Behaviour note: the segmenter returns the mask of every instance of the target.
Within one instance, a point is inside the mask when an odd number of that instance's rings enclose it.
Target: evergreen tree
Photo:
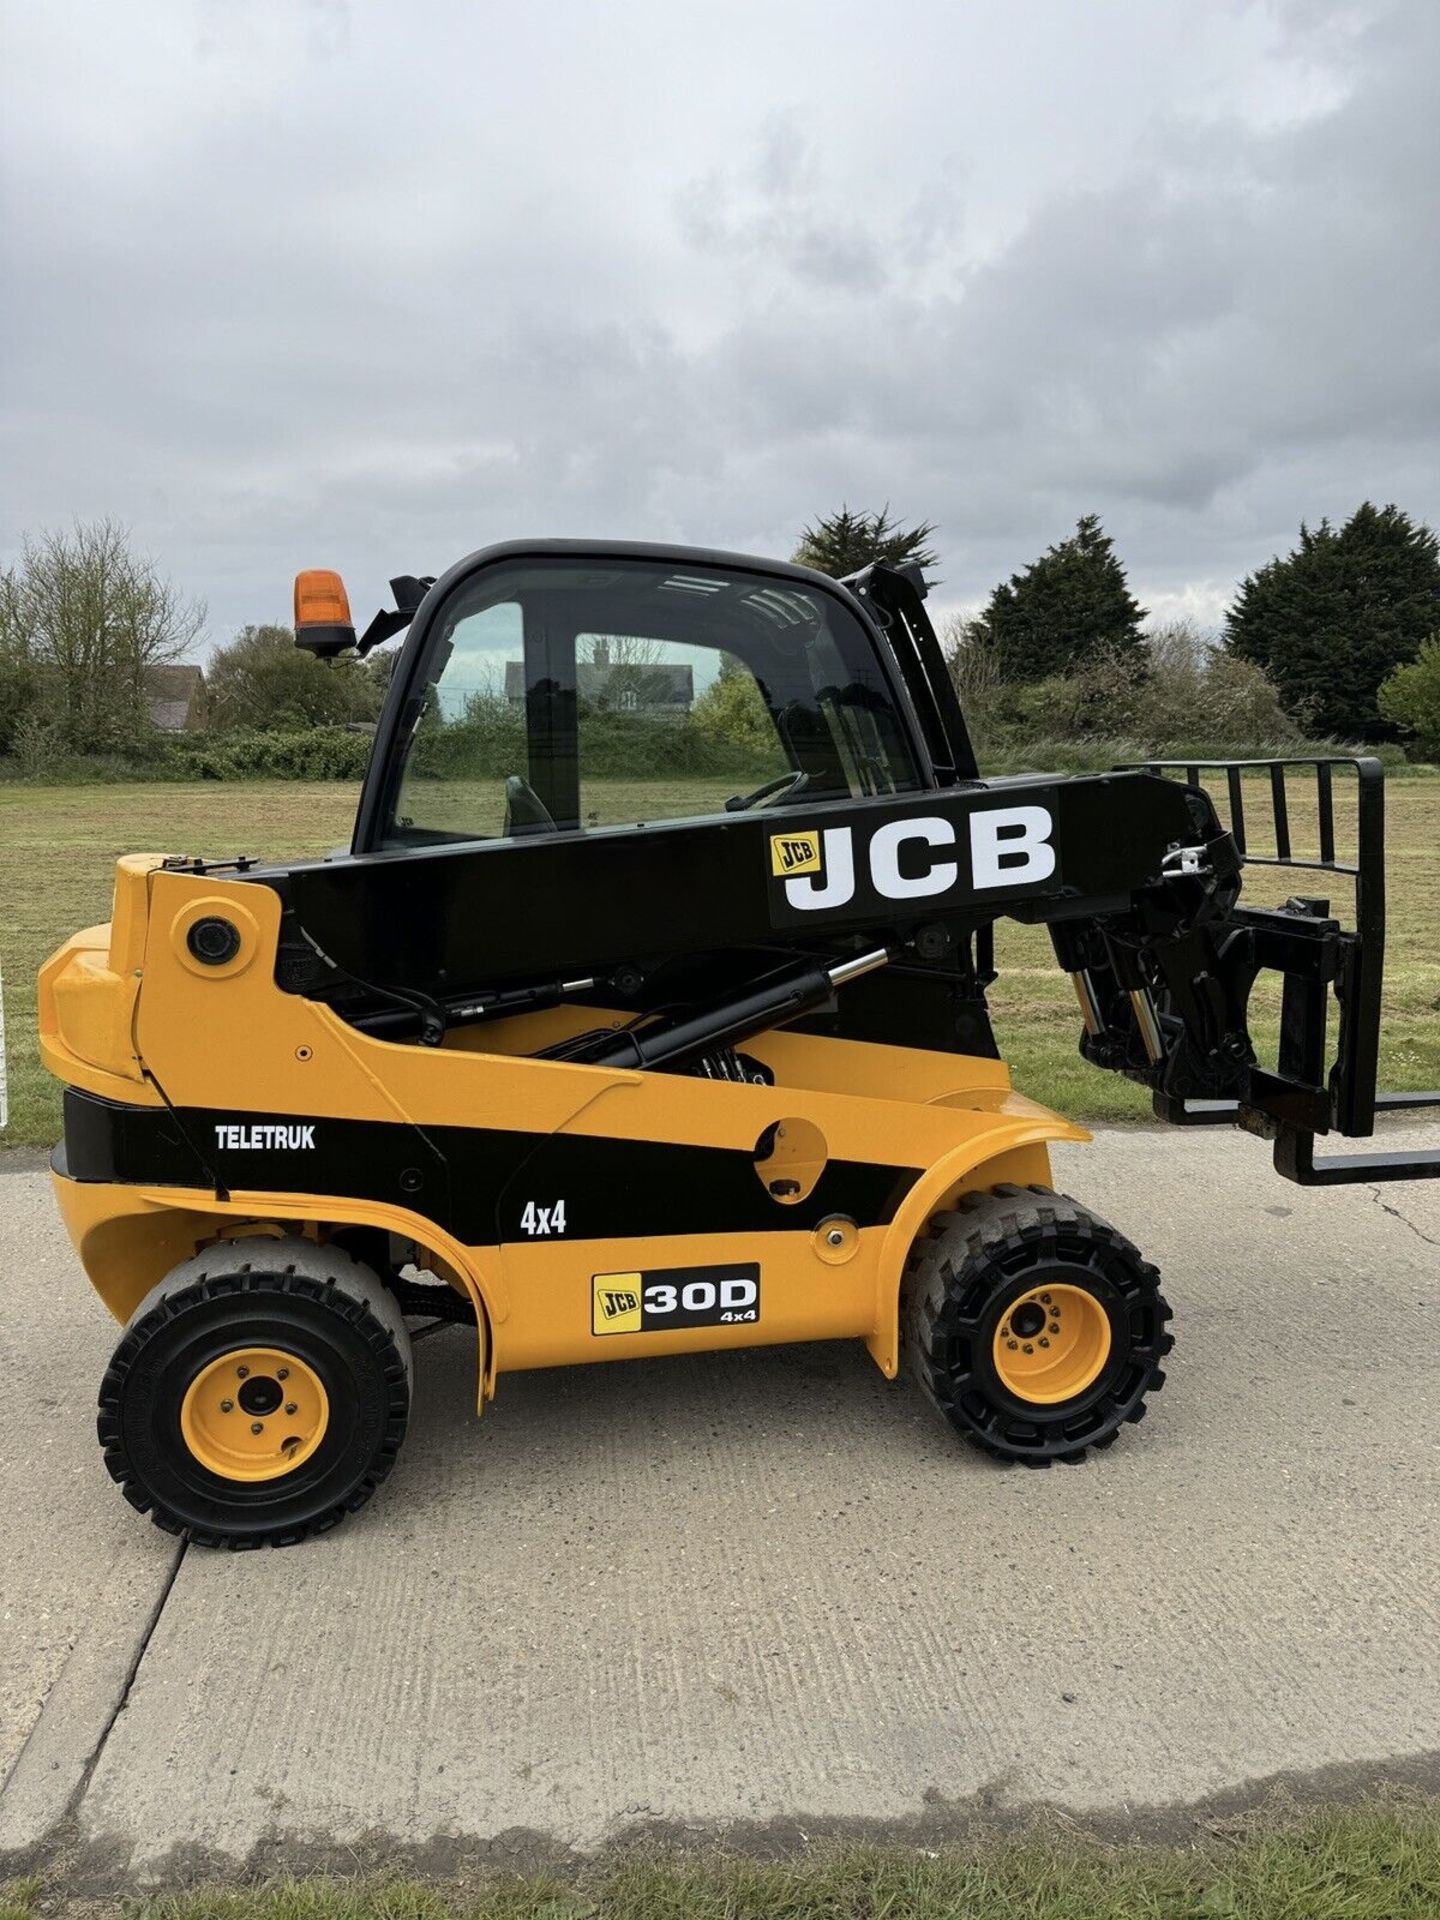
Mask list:
[[[1392,505],[1380,509],[1366,501],[1339,530],[1324,519],[1315,530],[1302,525],[1298,548],[1245,578],[1227,615],[1225,644],[1231,652],[1262,667],[1276,685],[1287,711],[1310,730],[1352,738],[1376,737],[1392,731],[1380,714],[1376,693],[1394,669],[1415,660],[1422,642],[1440,627],[1440,544],[1432,531]]]
[[[804,528],[793,557],[796,562],[841,579],[877,561],[892,566],[907,562],[926,568],[936,564],[936,555],[928,543],[936,527],[925,521],[907,529],[890,519],[888,504],[877,513],[853,512],[844,504],[838,513],[822,517]]]
[[[1001,678],[1010,682],[1037,681],[1070,671],[1098,655],[1138,651],[1145,612],[1129,592],[1125,571],[1096,514],[1080,518],[1074,535],[1054,545],[1010,581],[997,587],[976,625],[976,637],[992,649]]]

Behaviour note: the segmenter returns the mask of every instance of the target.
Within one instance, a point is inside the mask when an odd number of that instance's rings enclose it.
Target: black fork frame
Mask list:
[[[1232,761],[1149,761],[1135,767],[1203,788],[1205,775],[1225,777],[1235,849],[1244,865],[1331,873],[1354,881],[1355,928],[1335,931],[1334,993],[1340,1008],[1335,1059],[1327,1074],[1327,982],[1323,971],[1284,969],[1278,1076],[1252,1070],[1250,1099],[1185,1101],[1158,1091],[1153,1098],[1158,1117],[1183,1125],[1237,1124],[1273,1139],[1276,1170],[1301,1185],[1326,1186],[1440,1176],[1440,1149],[1315,1157],[1316,1136],[1333,1130],[1350,1138],[1372,1135],[1376,1114],[1440,1108],[1440,1092],[1383,1092],[1378,1090],[1386,918],[1384,768],[1370,756],[1311,756]],[[1296,856],[1291,839],[1288,774],[1303,769],[1314,775],[1317,804],[1319,857]],[[1262,774],[1268,777],[1274,853],[1252,851],[1247,824],[1243,779]],[[1353,863],[1337,856],[1334,779],[1338,770],[1356,777],[1356,856]],[[1305,1086],[1314,1094],[1302,1123],[1285,1092]],[[1306,902],[1316,917],[1328,914],[1328,901]],[[1261,917],[1239,907],[1235,920]]]

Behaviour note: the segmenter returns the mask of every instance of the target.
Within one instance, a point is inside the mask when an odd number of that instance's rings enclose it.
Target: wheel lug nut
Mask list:
[[[288,1368],[281,1367],[276,1369],[276,1378],[283,1381],[288,1378],[289,1372]]]
[[[236,1371],[239,1378],[243,1379],[249,1376],[249,1368],[245,1365],[238,1365]]]
[[[1042,1303],[1048,1306],[1051,1304],[1052,1296],[1048,1293],[1043,1293],[1038,1297]]]
[[[297,1404],[293,1402],[286,1403],[284,1411],[289,1416],[294,1416],[297,1411]]]
[[[1022,1349],[1025,1354],[1033,1354],[1034,1350],[1033,1346],[1027,1342]]]
[[[263,1431],[263,1423],[256,1421],[251,1424],[251,1432],[255,1435],[260,1435]]]
[[[1060,1330],[1059,1326],[1057,1322],[1052,1322],[1048,1330],[1050,1334],[1057,1334]]]
[[[1041,1336],[1038,1341],[1038,1345],[1043,1349],[1048,1349],[1050,1343],[1048,1337]]]
[[[1013,1351],[1018,1349],[1018,1342],[1014,1339],[1009,1339],[1007,1342],[1008,1349]]]

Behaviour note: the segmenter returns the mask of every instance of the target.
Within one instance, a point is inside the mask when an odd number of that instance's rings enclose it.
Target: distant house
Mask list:
[[[642,715],[647,718],[677,723],[684,722],[694,702],[693,670],[689,665],[612,663],[603,661],[577,663],[576,682],[579,698],[593,707]],[[505,672],[505,694],[510,706],[523,706],[525,698],[525,669],[522,661],[508,661]]]
[[[186,663],[150,665],[144,671],[144,686],[148,715],[153,726],[165,733],[180,733],[203,729],[206,723],[204,674],[200,666]]]

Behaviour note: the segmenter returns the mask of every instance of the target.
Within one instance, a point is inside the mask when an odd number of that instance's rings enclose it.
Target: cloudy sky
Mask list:
[[[483,543],[530,533],[671,539],[785,554],[805,518],[846,501],[938,521],[943,605],[972,604],[1091,509],[1104,515],[1147,605],[1215,620],[1238,576],[1291,542],[1300,520],[1343,515],[1367,495],[1440,521],[1440,0],[710,0],[550,0],[529,7],[463,0],[0,0],[0,559],[30,530],[78,516],[116,516],[210,612],[210,638],[286,612],[297,566],[340,566],[363,620],[392,572],[432,572]]]

